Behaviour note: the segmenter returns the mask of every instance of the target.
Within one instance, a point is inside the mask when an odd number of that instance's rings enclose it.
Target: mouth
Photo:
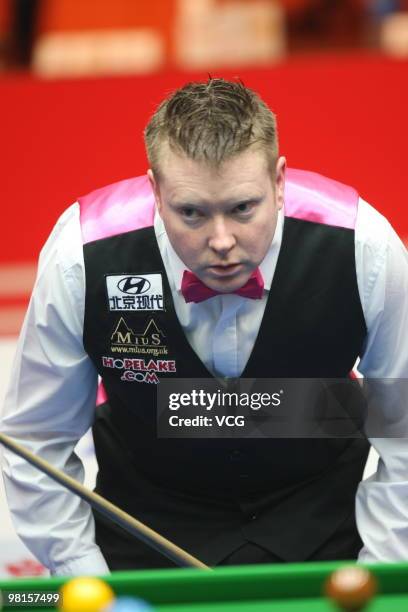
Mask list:
[[[213,273],[218,276],[230,276],[235,274],[242,268],[242,264],[240,263],[233,263],[235,264],[209,266],[209,270]]]

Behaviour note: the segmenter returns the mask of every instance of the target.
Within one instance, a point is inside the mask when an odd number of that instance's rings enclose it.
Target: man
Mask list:
[[[358,558],[363,561],[400,560],[408,553],[407,456],[406,440],[371,439],[382,458],[377,476],[360,484],[369,446],[365,439],[168,439],[156,437],[156,383],[177,378],[283,378],[347,377],[358,357],[364,376],[402,378],[407,376],[408,266],[406,251],[387,221],[350,188],[310,172],[286,170],[285,157],[279,157],[275,117],[255,93],[238,83],[211,78],[207,83],[190,83],[162,102],[146,128],[145,137],[150,167],[147,176],[124,181],[84,196],[62,215],[41,255],[38,277],[18,346],[13,378],[7,399],[3,429],[13,437],[80,480],[83,469],[72,448],[92,423],[99,470],[96,490],[209,565]],[[104,573],[108,568],[171,567],[171,563],[105,520],[96,517],[96,536],[90,508],[19,459],[6,452],[5,478],[10,506],[18,532],[28,546],[56,574]],[[102,377],[109,401],[95,411],[97,374]]]

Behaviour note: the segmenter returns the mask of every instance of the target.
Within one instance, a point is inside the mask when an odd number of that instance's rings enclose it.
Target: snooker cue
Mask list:
[[[0,443],[13,452],[23,458],[56,481],[88,503],[97,511],[149,546],[173,561],[181,567],[192,567],[202,569],[212,569],[179,547],[98,494],[94,492],[53,466],[47,461],[37,456],[4,434],[0,432]]]

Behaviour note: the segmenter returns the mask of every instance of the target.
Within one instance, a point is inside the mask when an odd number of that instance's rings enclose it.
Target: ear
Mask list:
[[[276,202],[279,210],[283,207],[284,203],[285,185],[286,163],[286,158],[282,156],[278,158],[276,165],[275,181],[276,197]]]
[[[161,216],[162,205],[161,200],[159,184],[158,180],[155,176],[152,169],[148,168],[147,175],[154,195],[157,208],[158,211],[160,216]]]

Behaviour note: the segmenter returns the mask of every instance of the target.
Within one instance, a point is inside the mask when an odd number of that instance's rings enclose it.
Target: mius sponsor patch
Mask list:
[[[110,349],[112,353],[133,353],[146,355],[150,355],[155,357],[168,354],[168,347],[164,345],[164,340],[165,336],[154,320],[150,318],[140,333],[136,333],[133,328],[128,325],[123,316],[121,316],[115,325],[110,340]]]

